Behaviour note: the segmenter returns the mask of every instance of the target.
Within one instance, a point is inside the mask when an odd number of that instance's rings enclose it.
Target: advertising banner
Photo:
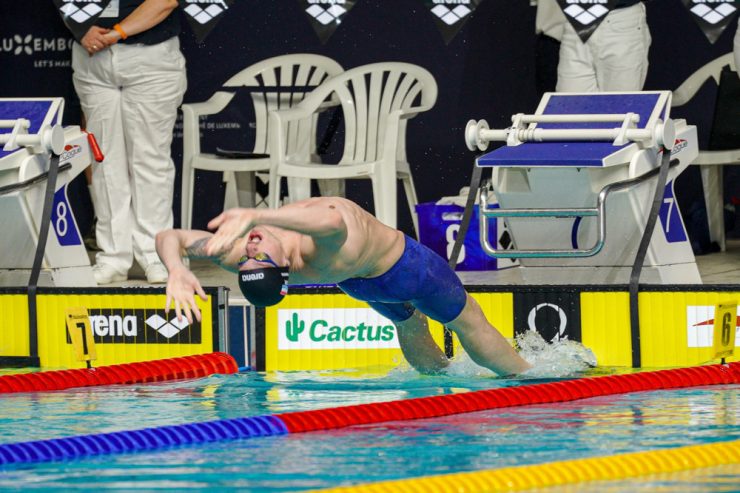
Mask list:
[[[355,0],[299,0],[300,4],[312,25],[322,44],[326,43],[342,22],[346,17],[355,4]]]
[[[186,18],[196,37],[196,42],[201,43],[227,13],[234,0],[206,0],[202,1],[196,0],[186,0],[181,3],[181,8]]]
[[[728,25],[730,24],[740,8],[740,0],[682,0],[684,5],[689,11],[690,14],[710,42],[714,44]]]
[[[58,10],[66,27],[70,30],[77,41],[81,40],[91,26],[93,26],[101,15],[110,15],[114,13],[110,11],[105,12],[112,0],[86,0],[82,1],[68,0],[54,0],[54,3]],[[114,0],[114,4],[115,10],[117,10],[118,0]],[[118,12],[115,12],[116,17]]]
[[[86,313],[85,321],[89,347],[95,346],[95,366],[127,363],[208,353],[223,350],[219,332],[222,315],[219,308],[223,288],[206,287],[208,301],[196,300],[202,315],[202,320],[190,322],[184,317],[179,321],[174,311],[164,312],[166,297],[163,290],[127,288],[73,290],[58,288],[46,288],[38,297],[38,357],[42,368],[84,368],[85,363],[79,360],[73,334],[68,331],[68,321],[71,307]],[[5,316],[0,321],[0,330],[4,335],[0,344],[0,361],[5,357],[21,358],[29,356],[30,336],[26,294],[0,293],[0,307]]]
[[[533,289],[514,293],[514,322],[515,334],[520,334],[526,331],[534,331],[540,334],[546,342],[555,342],[563,340],[581,341],[580,300],[580,292],[576,290],[570,291],[563,289]]]
[[[434,17],[437,27],[441,33],[446,44],[449,44],[471,16],[482,0],[423,0],[426,7]]]
[[[583,42],[587,42],[590,37],[609,13],[616,6],[616,0],[558,0],[559,5],[567,19]]]

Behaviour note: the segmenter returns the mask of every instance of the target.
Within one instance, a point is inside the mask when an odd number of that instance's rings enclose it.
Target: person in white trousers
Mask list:
[[[738,25],[734,39],[734,43],[733,54],[734,57],[736,70],[740,76],[740,19]]]
[[[170,150],[177,113],[186,88],[185,60],[179,48],[179,18],[172,13],[178,5],[177,0],[113,0],[114,15],[101,18],[73,48],[72,61],[74,85],[87,120],[87,129],[97,137],[105,158],[102,163],[93,164],[92,187],[95,212],[97,216],[96,237],[99,248],[93,272],[98,285],[127,280],[134,258],[145,271],[148,283],[165,283],[169,274],[156,253],[154,241],[156,233],[173,225],[172,209],[175,172]]]
[[[584,44],[571,24],[566,25],[562,37],[559,57],[557,92],[638,91],[642,90],[647,75],[648,65],[648,53],[651,42],[651,38],[647,24],[645,7],[643,3],[635,0],[622,0],[604,19]]]

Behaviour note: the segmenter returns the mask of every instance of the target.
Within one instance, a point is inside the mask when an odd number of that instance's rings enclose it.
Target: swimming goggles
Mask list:
[[[247,255],[241,257],[238,262],[238,266],[241,267],[250,260],[255,260],[259,262],[263,262],[268,263],[276,267],[280,267],[267,253],[261,252],[251,257]]]

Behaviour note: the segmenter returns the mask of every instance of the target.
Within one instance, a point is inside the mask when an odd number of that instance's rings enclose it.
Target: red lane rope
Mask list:
[[[284,422],[289,432],[293,433],[340,428],[355,425],[393,421],[428,418],[507,407],[569,401],[585,398],[633,392],[710,385],[740,383],[740,363],[731,363],[727,365],[714,365],[618,375],[585,378],[559,382],[476,391],[460,394],[427,397],[396,401],[356,405],[309,411],[294,412],[275,415]]]
[[[158,382],[179,379],[204,377],[215,374],[230,374],[238,372],[238,367],[233,357],[223,352],[116,365],[104,366],[93,368],[62,370],[0,376],[0,393],[8,393],[59,390],[72,388],[104,385]]]

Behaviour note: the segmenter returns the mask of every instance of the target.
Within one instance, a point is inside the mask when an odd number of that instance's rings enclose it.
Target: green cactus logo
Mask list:
[[[305,330],[305,322],[299,319],[298,314],[294,312],[292,315],[292,321],[286,321],[286,335],[288,340],[292,342],[297,342],[300,334]]]

